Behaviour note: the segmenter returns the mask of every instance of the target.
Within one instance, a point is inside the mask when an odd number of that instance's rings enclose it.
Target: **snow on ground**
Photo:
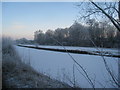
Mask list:
[[[42,45],[29,45],[21,44],[24,46],[36,46],[34,47],[38,46],[36,47],[48,48],[61,49],[74,50],[86,51],[96,53],[95,51],[98,51],[98,50],[99,49],[99,51],[100,51],[103,52],[108,52],[105,54],[119,55],[120,54],[120,50],[119,50],[116,48],[100,48],[96,49],[97,48],[91,47],[80,47],[66,46],[62,47],[64,46],[56,46]]]
[[[23,61],[23,62],[28,63],[36,70],[51,77],[52,78],[57,79],[57,80],[65,82],[72,86],[73,86],[73,81],[74,83],[73,76],[73,66],[74,64],[75,82],[76,86],[78,86],[84,88],[90,88],[91,86],[88,82],[84,77],[82,74],[86,75],[84,73],[74,62],[67,53],[58,52],[52,51],[43,50],[39,50],[28,48],[16,46],[15,47]],[[98,88],[114,88],[114,85],[115,84],[111,83],[111,79],[106,70],[104,65],[102,57],[98,56],[91,55],[75,54],[71,54],[78,63],[83,66],[83,67],[87,72],[89,76],[94,82],[95,87]],[[109,66],[113,72],[116,77],[118,77],[118,58],[105,57],[106,60],[109,65]]]

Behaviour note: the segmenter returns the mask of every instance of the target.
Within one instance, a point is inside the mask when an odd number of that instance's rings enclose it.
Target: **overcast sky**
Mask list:
[[[44,33],[47,29],[51,29],[53,30],[57,28],[65,28],[71,26],[77,18],[79,10],[78,9],[76,6],[76,2],[72,3],[74,2],[3,2],[2,6],[2,10],[3,28],[3,35],[12,37],[13,38],[20,38],[24,37],[28,39],[33,39],[35,31],[40,29],[44,31]]]

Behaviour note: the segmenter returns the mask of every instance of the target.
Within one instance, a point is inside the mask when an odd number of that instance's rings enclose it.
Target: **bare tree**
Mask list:
[[[120,33],[120,22],[119,24],[120,18],[120,1],[116,2],[93,2],[92,0],[88,0],[91,2],[85,2],[85,5],[82,1],[82,4],[78,4],[77,6],[81,8],[80,14],[82,11],[83,15],[82,13],[80,19],[83,18],[85,19],[89,17],[96,17],[98,20],[98,18],[100,15],[103,19],[103,17],[107,17],[111,22],[117,29]],[[86,5],[87,3],[87,7],[83,7]]]
[[[103,17],[104,18],[105,18],[109,20],[110,22],[111,23],[115,26],[119,33],[120,31],[120,1],[114,2],[93,2],[93,0],[88,0],[90,1],[84,4],[83,3],[78,5],[78,6],[83,9],[81,9],[83,14],[80,16],[80,19],[85,19],[83,20],[90,18],[94,18],[98,20],[99,21],[101,21]],[[120,87],[120,74],[119,76],[120,72],[120,62],[118,58],[118,68],[119,66],[118,73],[118,78],[114,77],[114,75],[110,69],[105,59],[102,55],[102,54],[100,55],[102,56],[106,69],[110,75],[115,84],[119,87]],[[98,49],[96,45],[93,41],[94,40],[90,39],[93,44],[96,48],[97,49]],[[89,5],[88,6],[87,8],[85,4]],[[118,48],[119,50],[119,46],[118,44]],[[82,6],[83,5],[85,6]]]

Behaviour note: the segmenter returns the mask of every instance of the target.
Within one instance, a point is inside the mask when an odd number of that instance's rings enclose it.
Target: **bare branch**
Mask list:
[[[88,79],[90,84],[91,84],[92,88],[95,89],[95,87],[93,83],[85,69],[84,70],[83,66],[80,65],[73,57],[69,52],[67,52],[67,50],[60,42],[55,39],[56,38],[50,37],[54,40],[61,46],[65,49],[67,53],[74,62],[80,67],[85,74],[86,78]]]
[[[108,65],[103,55],[102,54],[101,52],[100,55],[102,58],[104,62],[105,67],[107,71],[110,75],[112,79],[119,88],[120,86],[120,85],[117,79],[116,79],[108,66]],[[94,42],[93,42],[91,38],[89,38],[89,39],[98,51],[100,51],[100,49],[98,49],[98,48]]]
[[[104,10],[91,0],[90,1],[91,3],[100,10],[101,10],[102,13],[110,19],[110,20],[117,29],[120,33],[120,26],[116,24],[113,18],[107,14]]]

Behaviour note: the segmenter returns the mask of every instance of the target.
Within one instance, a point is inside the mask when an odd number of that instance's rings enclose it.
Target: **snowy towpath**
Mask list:
[[[39,50],[28,48],[23,47],[15,46],[16,49],[21,58],[22,58],[23,62],[27,63],[31,63],[30,64],[33,68],[39,72],[40,72],[60,81],[65,82],[72,86],[74,81],[75,80],[75,85],[84,88],[88,88],[92,86],[88,83],[88,82],[84,77],[83,75],[84,73],[75,63],[69,56],[67,53],[58,52],[42,50]],[[105,67],[103,60],[100,56],[89,55],[77,54],[71,54],[76,61],[86,70],[89,76],[94,83],[95,87],[100,88],[104,88],[102,87],[108,88],[112,88],[116,87],[111,81],[111,79],[106,70]],[[116,77],[118,77],[118,58],[106,57],[105,58],[109,66],[113,72]],[[74,73],[75,75],[73,75],[73,65],[74,67]],[[75,78],[76,79],[72,79],[74,78],[73,76],[75,76]]]
[[[56,51],[65,52],[73,53],[82,54],[98,55],[101,56],[101,54],[104,56],[112,57],[116,57],[120,58],[120,50],[119,50],[116,48],[102,48],[88,47],[79,47],[65,46],[55,46],[41,45],[32,45],[20,44],[17,46],[32,48],[46,50]]]

